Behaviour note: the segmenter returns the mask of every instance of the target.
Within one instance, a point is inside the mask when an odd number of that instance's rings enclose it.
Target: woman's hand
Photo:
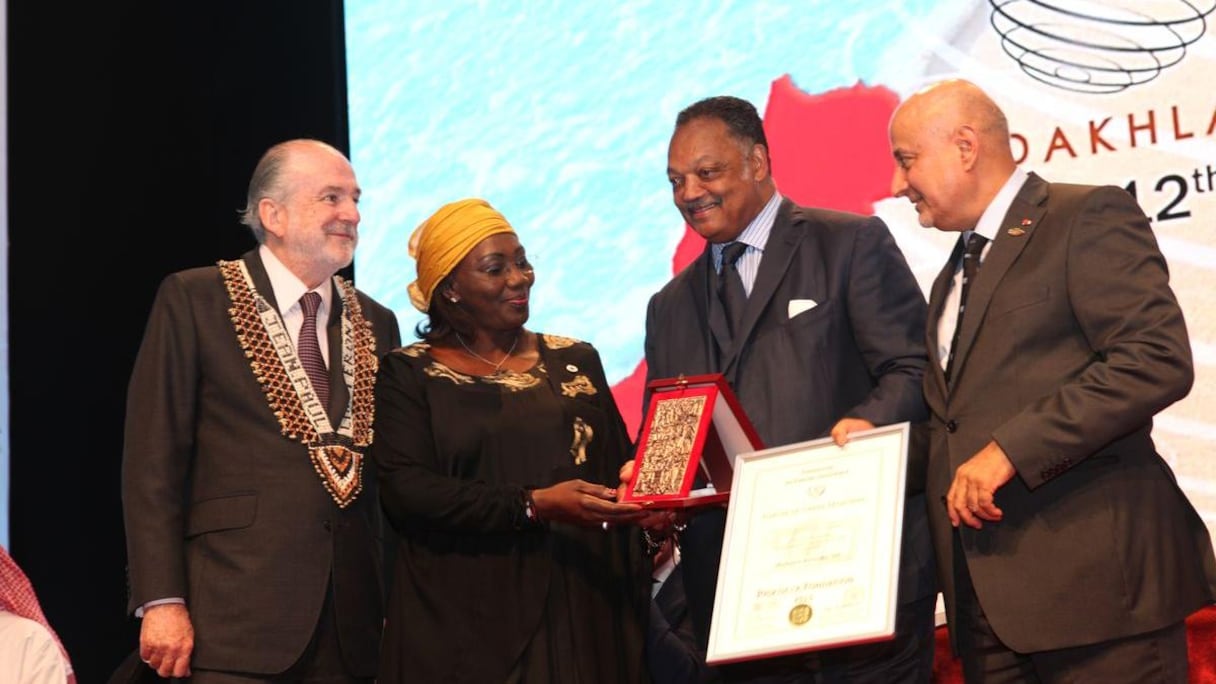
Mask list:
[[[638,523],[650,513],[647,506],[634,503],[620,503],[616,501],[617,489],[590,483],[580,479],[563,481],[550,487],[531,491],[534,505],[541,520],[562,522],[586,526],[598,526]]]
[[[688,513],[683,510],[658,510],[649,512],[644,516],[637,520],[638,525],[646,530],[652,539],[659,540],[665,539],[670,536],[672,532],[682,530],[687,523]],[[628,460],[619,468],[620,489],[624,490],[633,477],[635,464],[635,460]]]

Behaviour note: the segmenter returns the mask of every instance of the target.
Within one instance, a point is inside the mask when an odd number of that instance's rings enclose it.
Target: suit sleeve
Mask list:
[[[187,289],[179,276],[168,276],[158,289],[128,387],[122,474],[122,500],[128,551],[130,598],[128,609],[132,611],[149,601],[169,597],[187,597],[187,586],[184,565],[184,536],[187,499],[187,478],[194,452],[194,432],[198,385],[198,336]]]
[[[644,359],[647,365],[643,387],[640,408],[642,419],[638,424],[637,433],[632,436],[635,456],[637,446],[640,442],[642,433],[645,427],[645,421],[650,399],[649,383],[656,377],[656,368],[658,364],[657,347],[656,315],[657,301],[660,295],[656,293],[649,298],[645,319],[644,348]]]
[[[993,433],[1024,479],[1064,460],[1074,466],[1109,442],[1149,423],[1155,414],[1188,394],[1194,379],[1190,346],[1183,314],[1170,287],[1167,267],[1146,217],[1130,195],[1119,187],[1100,187],[1084,196],[1068,230],[1065,284],[1068,302],[1089,350],[1089,363],[1055,390],[1034,401]]]
[[[681,683],[686,684],[710,680],[710,672],[704,664],[706,653],[697,643],[696,636],[688,616],[684,585],[680,574],[683,568],[677,568],[664,584],[658,595],[650,600],[647,639],[647,662],[655,684]]]
[[[853,251],[848,286],[847,301],[850,323],[855,341],[876,386],[862,402],[848,411],[845,415],[865,419],[876,425],[923,420],[928,417],[921,387],[927,361],[924,334],[927,310],[923,294],[910,268],[885,224],[879,218],[870,218],[859,226]]]

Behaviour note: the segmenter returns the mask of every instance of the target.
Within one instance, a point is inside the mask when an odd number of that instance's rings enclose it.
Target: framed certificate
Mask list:
[[[655,508],[690,507],[726,502],[733,480],[732,464],[737,454],[763,448],[762,443],[730,387],[720,373],[655,380],[648,384],[650,399],[635,457],[634,474],[620,500],[624,502],[648,502]]]
[[[706,661],[716,664],[885,640],[894,637],[909,432],[908,422],[851,434],[848,444],[840,448],[829,438],[739,454],[735,463]]]

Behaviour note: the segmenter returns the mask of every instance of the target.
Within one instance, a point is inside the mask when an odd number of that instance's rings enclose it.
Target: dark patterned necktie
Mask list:
[[[741,320],[747,299],[747,294],[737,267],[737,262],[747,248],[747,243],[736,241],[726,244],[722,251],[722,264],[717,283],[718,296],[722,304],[733,337],[741,325]]]
[[[950,381],[955,354],[967,301],[970,281],[974,278],[979,268],[982,252],[988,239],[976,233],[972,233],[965,243],[963,258],[962,276],[959,305],[955,328],[949,353],[945,373],[946,380]]]
[[[319,345],[316,326],[316,319],[321,300],[320,294],[314,292],[307,292],[300,298],[300,305],[303,312],[303,321],[298,335],[297,352],[302,365],[305,370],[322,405],[327,408],[329,395],[328,372]]]

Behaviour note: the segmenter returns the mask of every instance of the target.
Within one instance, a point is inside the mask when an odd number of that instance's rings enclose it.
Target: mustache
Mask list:
[[[328,225],[325,229],[326,233],[331,234],[338,234],[353,238],[357,236],[357,224],[344,221],[340,221]]]
[[[719,197],[712,197],[712,198],[700,200],[695,202],[685,203],[683,206],[686,212],[692,213],[715,206],[720,205],[721,201]]]

